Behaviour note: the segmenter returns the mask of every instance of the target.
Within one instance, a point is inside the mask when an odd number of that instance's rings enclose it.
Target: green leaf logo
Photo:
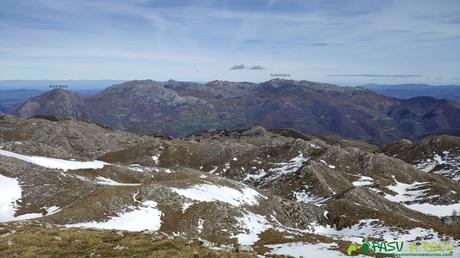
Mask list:
[[[358,245],[356,243],[352,243],[352,245],[351,243],[347,250],[347,253],[349,256],[354,255],[352,254],[358,250]]]
[[[362,241],[362,245],[361,250],[362,254],[367,254],[369,250],[370,246],[369,242],[367,240],[363,239]]]

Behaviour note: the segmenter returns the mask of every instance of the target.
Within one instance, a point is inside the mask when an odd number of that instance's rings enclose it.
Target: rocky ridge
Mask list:
[[[64,90],[54,90],[28,100],[12,113],[24,117],[32,117],[38,115],[54,115],[86,118],[112,128],[125,129],[139,129],[179,137],[211,128],[246,128],[260,125],[266,128],[293,128],[304,133],[334,134],[341,137],[359,139],[376,143],[386,143],[403,138],[416,139],[425,135],[442,134],[460,135],[460,103],[426,97],[421,97],[404,100],[388,97],[360,87],[342,87],[318,82],[274,79],[260,84],[245,82],[214,81],[204,84],[172,81],[160,82],[149,80],[131,81],[109,87],[93,97],[82,97]]]

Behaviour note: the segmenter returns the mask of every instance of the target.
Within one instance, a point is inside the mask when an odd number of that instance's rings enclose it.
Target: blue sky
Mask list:
[[[460,0],[409,1],[321,0],[176,0],[71,0],[0,0],[0,80],[11,79],[137,79],[205,81],[217,79],[239,81],[264,81],[270,79],[270,73],[289,73],[292,79],[302,79],[352,85],[364,83],[405,83],[460,84]]]

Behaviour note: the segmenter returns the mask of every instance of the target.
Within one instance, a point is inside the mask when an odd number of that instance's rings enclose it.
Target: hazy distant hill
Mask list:
[[[16,89],[18,90],[0,90],[0,111],[3,112],[8,112],[16,108],[22,103],[31,97],[39,95],[44,93],[46,91],[40,90]]]
[[[259,125],[269,128],[294,128],[302,132],[335,134],[340,136],[367,140],[378,143],[384,143],[403,138],[413,139],[426,135],[442,133],[460,135],[460,103],[427,97],[423,97],[401,100],[379,94],[364,88],[344,87],[308,81],[299,81],[274,79],[260,84],[241,82],[215,81],[204,84],[172,81],[158,82],[150,80],[140,81],[132,81],[110,87],[92,97],[82,97],[64,90],[54,90],[30,99],[17,109],[14,113],[23,117],[38,115],[52,115],[85,117],[110,127],[125,129],[138,128],[174,136],[183,136],[201,130],[211,128],[241,128]]]
[[[107,86],[124,82],[123,80],[0,80],[0,89],[3,90],[31,89],[40,90],[48,90],[50,85],[67,85],[69,90],[73,90],[77,91],[82,90],[101,90],[107,87]]]
[[[0,80],[0,112],[9,112],[19,106],[25,101],[30,98],[44,93],[50,90],[50,85],[64,85],[68,86],[67,90],[77,92],[83,96],[91,96],[96,94],[108,86],[116,83],[120,83],[123,81],[111,80]]]
[[[362,87],[364,87],[383,94],[389,96],[404,99],[420,96],[429,96],[441,99],[445,99],[457,101],[460,101],[460,85],[454,85],[436,86],[424,84],[410,84],[388,85],[367,84]]]

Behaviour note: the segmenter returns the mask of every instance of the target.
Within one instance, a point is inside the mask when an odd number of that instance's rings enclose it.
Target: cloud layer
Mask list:
[[[243,64],[239,64],[241,65],[235,65],[230,68],[230,70],[242,70],[246,69],[246,66]]]
[[[265,70],[266,68],[262,66],[258,65],[256,65],[249,68],[251,70]]]
[[[181,80],[210,80],[214,79],[260,81],[269,79],[269,73],[291,73],[294,79],[305,79],[337,83],[356,83],[372,81],[385,82],[414,82],[459,83],[458,74],[460,67],[460,0],[444,0],[397,1],[339,0],[324,1],[314,0],[227,1],[221,0],[135,0],[131,1],[117,0],[41,0],[37,1],[3,1],[0,10],[0,79],[122,79],[149,78],[164,80],[171,78]],[[245,66],[245,70],[262,70],[267,67],[267,73],[235,73],[240,68],[228,69],[236,64],[262,64]],[[350,76],[331,76],[327,75],[354,75]]]
[[[235,65],[230,68],[231,72],[233,70],[246,70],[244,69],[253,70],[265,70],[266,68],[260,65],[256,65],[252,66],[249,67],[243,64],[238,64],[240,65]]]
[[[330,75],[328,76],[335,77],[362,77],[381,78],[404,78],[402,79],[411,78],[415,78],[422,77],[422,75],[414,74],[341,74],[339,75]]]

